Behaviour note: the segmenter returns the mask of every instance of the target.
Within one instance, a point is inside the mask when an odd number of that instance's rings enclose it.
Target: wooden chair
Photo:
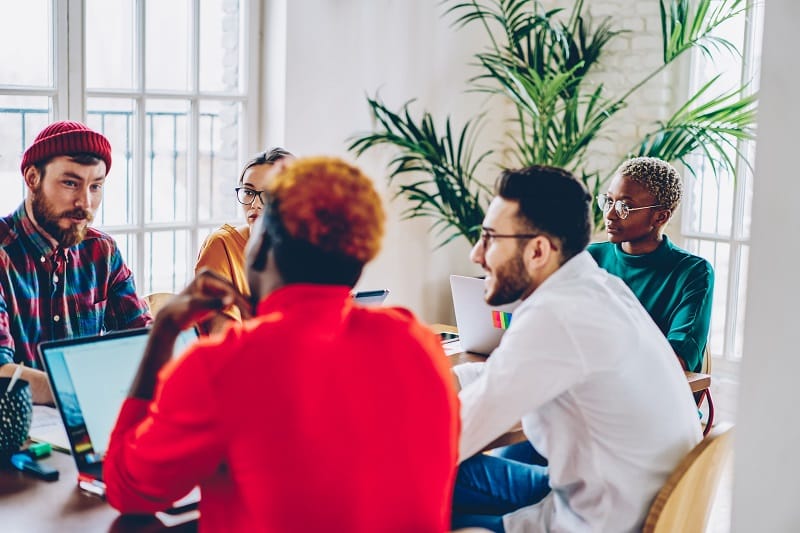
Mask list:
[[[174,293],[164,292],[157,292],[145,295],[143,298],[147,304],[153,317],[155,317],[163,305],[175,295]]]
[[[713,425],[714,419],[714,405],[711,393],[710,386],[708,388],[704,389],[696,396],[698,409],[701,406],[704,399],[707,401],[708,407],[708,417],[703,430],[703,435],[706,436],[709,432]],[[712,357],[707,343],[704,351],[701,369],[701,373],[711,375]]]
[[[685,457],[669,477],[652,504],[644,524],[643,533],[704,532],[723,470],[732,451],[733,424],[720,424],[712,429],[708,435]]]

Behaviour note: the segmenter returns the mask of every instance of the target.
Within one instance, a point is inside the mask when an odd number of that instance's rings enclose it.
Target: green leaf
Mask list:
[[[714,30],[727,21],[743,13],[747,8],[746,0],[697,0],[693,2],[689,0],[659,0],[663,41],[663,56],[665,65],[683,53],[693,48],[697,47],[710,57],[712,57],[709,44],[717,51],[727,50],[734,53],[738,53],[735,45],[726,39],[713,35]],[[714,10],[710,11],[713,2],[718,4]]]
[[[717,95],[709,96],[709,92],[718,80],[717,76],[704,85],[664,123],[651,133],[647,134],[637,148],[632,151],[632,155],[657,157],[669,161],[680,161],[694,173],[691,157],[699,152],[707,157],[714,175],[718,177],[723,170],[734,177],[736,164],[734,156],[741,155],[736,141],[754,139],[753,123],[755,123],[757,94],[745,94],[746,86]]]

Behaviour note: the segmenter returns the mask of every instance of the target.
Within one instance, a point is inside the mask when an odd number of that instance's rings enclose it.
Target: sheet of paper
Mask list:
[[[448,356],[459,353],[463,352],[461,345],[460,340],[457,339],[455,340],[442,343],[442,346],[446,355]]]
[[[172,511],[156,512],[155,515],[162,523],[167,528],[173,527],[180,524],[199,519],[200,515],[199,511],[197,507],[201,497],[200,487],[196,486],[185,496],[174,503]],[[175,510],[181,511],[176,514]]]
[[[54,448],[70,454],[70,446],[59,412],[55,408],[42,405],[34,405],[32,424],[29,434],[31,439],[40,442],[46,442],[51,444]]]
[[[199,510],[195,509],[179,514],[171,514],[164,512],[156,512],[155,516],[165,527],[170,528],[187,522],[199,520],[200,516]]]

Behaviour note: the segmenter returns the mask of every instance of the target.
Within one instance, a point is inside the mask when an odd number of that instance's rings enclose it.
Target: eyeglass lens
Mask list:
[[[605,194],[597,195],[597,201],[598,205],[604,214],[608,212],[613,207],[616,213],[621,219],[625,219],[629,215],[630,209],[625,203],[619,200],[614,201]]]
[[[257,197],[263,202],[262,192],[251,189],[244,187],[236,188],[237,198],[240,203],[245,205],[249,205],[253,203]]]

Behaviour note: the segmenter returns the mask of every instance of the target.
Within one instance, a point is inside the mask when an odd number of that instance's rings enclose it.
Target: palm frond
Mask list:
[[[666,65],[684,52],[692,48],[697,47],[711,58],[714,51],[728,50],[733,53],[738,53],[736,46],[726,39],[712,34],[720,25],[742,13],[747,9],[746,0],[723,0],[719,3],[712,0],[659,0],[662,32],[663,60]],[[718,4],[712,9],[714,3]]]
[[[713,174],[718,177],[722,169],[735,176],[735,156],[740,155],[737,141],[753,139],[755,134],[752,128],[756,118],[756,94],[745,94],[745,87],[730,91],[711,97],[707,94],[719,78],[715,77],[696,91],[694,95],[664,123],[660,124],[658,129],[648,134],[632,153],[633,155],[657,157],[669,161],[681,161],[693,172],[690,156],[703,152],[709,161]]]
[[[376,131],[351,138],[348,149],[359,155],[377,146],[387,144],[398,148],[399,152],[390,163],[388,179],[392,181],[405,175],[414,176],[422,173],[426,177],[413,181],[400,183],[396,195],[404,197],[412,204],[402,213],[405,218],[428,217],[437,218],[453,228],[457,236],[462,235],[472,242],[477,239],[484,212],[483,207],[487,202],[490,191],[488,187],[474,177],[478,166],[491,152],[476,153],[475,138],[481,123],[481,115],[467,122],[459,132],[455,131],[449,118],[445,120],[443,133],[438,130],[431,115],[425,112],[417,121],[412,115],[410,109],[411,102],[404,104],[398,113],[390,110],[379,98],[367,98],[371,112],[379,127]],[[445,243],[455,237],[448,236]]]

